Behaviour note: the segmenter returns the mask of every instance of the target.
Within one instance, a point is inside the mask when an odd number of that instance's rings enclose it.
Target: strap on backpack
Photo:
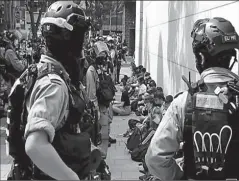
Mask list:
[[[186,109],[184,127],[183,134],[184,146],[183,144],[184,160],[184,169],[183,167],[184,173],[184,178],[186,179],[188,178],[195,179],[196,174],[196,170],[194,157],[193,144],[193,135],[192,116],[193,111],[192,106],[192,97],[190,93],[189,92],[186,103],[187,101]]]

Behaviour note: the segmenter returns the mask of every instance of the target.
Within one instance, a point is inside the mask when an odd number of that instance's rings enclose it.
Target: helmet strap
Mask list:
[[[238,62],[236,57],[235,56],[233,63],[232,64],[229,68],[229,70],[232,70],[233,66],[234,66],[235,62]]]

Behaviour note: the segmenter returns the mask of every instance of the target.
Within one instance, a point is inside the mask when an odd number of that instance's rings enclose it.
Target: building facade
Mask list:
[[[5,28],[5,21],[4,17],[5,17],[4,2],[2,1],[0,1],[0,32],[2,32]]]
[[[157,81],[157,85],[163,87],[165,93],[175,95],[176,93],[187,89],[186,85],[182,79],[182,75],[188,77],[190,71],[191,80],[195,82],[199,77],[195,65],[195,59],[192,50],[192,44],[191,33],[194,22],[199,19],[217,17],[222,17],[231,21],[238,33],[239,33],[239,23],[238,19],[239,15],[239,1],[136,1],[136,31],[135,54],[135,61],[137,65],[141,64],[146,67],[147,71],[151,73],[152,78]],[[238,74],[238,65],[237,62],[233,68],[234,72]]]
[[[125,39],[128,46],[129,55],[132,56],[134,54],[135,48],[135,30],[136,12],[136,2],[138,1],[125,1],[124,6],[124,22],[123,27],[124,31],[123,36],[123,40]]]
[[[111,31],[112,32],[119,33],[123,33],[123,13],[119,13],[116,15],[117,14],[111,15],[106,15],[106,17],[103,22],[102,27],[102,35],[109,35]]]

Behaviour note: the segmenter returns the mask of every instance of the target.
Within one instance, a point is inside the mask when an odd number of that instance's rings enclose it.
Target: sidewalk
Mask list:
[[[139,176],[142,175],[139,171],[139,167],[137,162],[132,161],[129,153],[127,149],[125,143],[126,145],[127,138],[124,138],[123,135],[126,131],[128,128],[128,120],[137,117],[134,113],[129,116],[114,116],[113,121],[111,125],[111,134],[110,134],[112,137],[117,139],[117,143],[115,144],[111,144],[111,147],[109,147],[106,161],[109,166],[112,176],[112,180],[139,180]],[[127,64],[123,63],[122,65],[121,72],[120,71],[121,76],[126,75],[131,76],[130,64],[131,60],[128,56],[127,63]],[[120,101],[121,96],[121,92],[117,92],[116,95],[116,101]],[[117,89],[119,90],[118,87],[117,85]]]
[[[109,147],[107,158],[107,164],[109,165],[112,176],[112,180],[138,180],[138,177],[142,174],[139,172],[139,168],[138,163],[131,160],[130,155],[127,150],[125,144],[127,139],[122,136],[126,131],[128,127],[128,120],[137,117],[133,114],[129,115],[131,116],[115,116],[111,125],[111,135],[112,137],[117,139],[117,143],[115,144],[111,144],[111,147]],[[5,133],[4,129],[6,120],[2,119],[1,122],[1,180],[6,180],[6,177],[10,169],[12,160],[11,157],[6,156]],[[121,76],[125,75],[131,76],[130,65],[129,63],[125,64],[124,62],[122,65],[121,72]],[[116,98],[119,102],[120,99],[121,93],[117,92]],[[127,62],[131,62],[130,60]]]
[[[131,160],[130,154],[126,148],[126,143],[127,139],[122,136],[123,133],[125,133],[128,127],[128,120],[137,117],[133,114],[130,114],[132,115],[126,117],[120,116],[115,116],[112,123],[111,128],[111,135],[112,137],[117,139],[117,143],[115,144],[111,144],[111,146],[108,151],[107,159],[106,161],[109,166],[112,176],[112,180],[138,180],[140,175],[139,168],[138,163]]]

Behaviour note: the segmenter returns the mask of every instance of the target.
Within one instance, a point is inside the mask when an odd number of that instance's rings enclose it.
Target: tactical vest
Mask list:
[[[238,100],[239,90],[238,77],[235,82],[209,83],[205,83],[202,79],[190,86],[186,104],[186,109],[183,138],[184,142],[183,153],[184,151],[184,179],[209,180],[239,179],[239,161],[238,157],[239,149],[239,109]]]
[[[30,159],[25,152],[25,146],[24,133],[27,122],[27,111],[25,102],[32,90],[36,81],[37,80],[49,74],[57,74],[64,80],[68,88],[69,94],[69,114],[64,126],[55,132],[55,136],[52,144],[64,162],[74,171],[78,174],[79,178],[84,178],[90,172],[90,155],[91,149],[90,134],[92,130],[92,123],[85,127],[85,122],[90,123],[93,121],[90,116],[87,117],[90,121],[85,120],[87,113],[86,111],[89,105],[87,103],[83,92],[67,82],[63,75],[63,71],[58,67],[52,64],[46,63],[43,70],[39,71],[35,64],[31,65],[19,78],[20,84],[16,84],[13,88],[9,96],[8,121],[8,129],[7,140],[9,144],[9,153],[14,159],[14,167],[17,165],[19,168],[14,168],[12,177],[13,180],[26,179],[24,180],[31,179],[46,180],[53,179],[44,174],[34,165],[32,163]],[[77,128],[81,127],[81,133],[78,133]],[[17,176],[13,174],[17,172]]]

